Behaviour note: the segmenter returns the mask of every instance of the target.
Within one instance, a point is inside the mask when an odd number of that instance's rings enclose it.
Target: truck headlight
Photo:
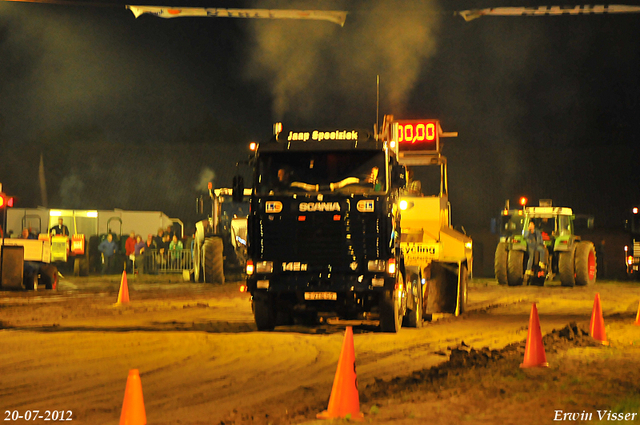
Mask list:
[[[373,272],[383,272],[385,271],[387,266],[386,261],[382,260],[371,260],[369,261],[368,262],[368,271]]]
[[[273,271],[273,262],[271,261],[260,261],[262,262],[257,262],[255,266],[256,273],[272,273]]]

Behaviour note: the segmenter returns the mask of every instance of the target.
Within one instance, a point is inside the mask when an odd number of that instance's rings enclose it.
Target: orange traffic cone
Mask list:
[[[317,414],[317,418],[324,419],[344,418],[350,415],[350,419],[359,421],[364,419],[363,415],[360,411],[358,387],[355,364],[355,358],[352,326],[347,326],[343,344],[334,380],[331,394],[327,410]]]
[[[609,345],[606,335],[601,306],[599,293],[596,293],[595,298],[594,304],[591,317],[590,326],[590,335],[597,341],[598,341],[604,345]]]
[[[635,323],[633,323],[637,326],[640,326],[640,302],[639,304],[638,310],[637,314]]]
[[[143,398],[142,387],[138,369],[133,369],[129,371],[121,414],[120,421],[120,425],[146,425],[147,421]]]
[[[129,303],[129,295],[127,282],[126,271],[126,269],[123,273],[120,286],[117,302],[116,304]]]
[[[536,303],[533,303],[530,315],[528,334],[525,349],[524,361],[520,366],[521,368],[542,367],[548,367],[549,365],[546,359],[546,355],[543,343]]]

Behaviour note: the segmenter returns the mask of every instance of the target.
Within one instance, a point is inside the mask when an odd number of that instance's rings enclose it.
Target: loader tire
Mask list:
[[[466,311],[467,302],[468,298],[468,274],[466,265],[463,263],[459,271],[460,277],[459,275],[460,281],[460,290],[458,296],[458,306],[459,304],[458,312],[458,316]]]
[[[406,327],[421,328],[423,325],[423,312],[421,279],[419,275],[412,272],[409,276],[409,280],[411,283],[411,294],[407,294],[413,298],[413,309],[408,308],[404,319],[404,323]]]
[[[224,284],[225,282],[224,276],[223,255],[223,242],[221,238],[217,237],[210,237],[205,239],[203,246],[203,257],[204,281],[207,283],[215,283]]]
[[[510,250],[508,253],[507,282],[509,286],[519,286],[523,284],[524,274],[524,252],[516,250]]]
[[[597,268],[595,248],[592,242],[586,241],[582,241],[577,244],[575,255],[575,283],[579,286],[586,286],[594,284],[596,280]]]
[[[575,260],[576,248],[575,246],[567,251],[559,253],[558,266],[558,271],[561,283],[561,286],[568,287],[573,287],[576,283]]]
[[[507,285],[507,264],[508,258],[507,244],[504,242],[500,242],[496,248],[494,262],[494,266],[495,276],[497,280],[500,285]]]

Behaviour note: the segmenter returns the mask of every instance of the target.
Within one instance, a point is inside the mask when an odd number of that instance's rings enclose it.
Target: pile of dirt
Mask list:
[[[498,350],[485,347],[478,349],[469,346],[463,341],[457,346],[448,348],[449,354],[449,360],[431,368],[413,372],[410,376],[397,377],[387,381],[377,379],[360,391],[360,400],[365,403],[371,400],[392,397],[404,391],[413,391],[419,389],[423,391],[436,391],[446,385],[447,378],[464,374],[470,369],[489,368],[502,362],[521,362],[524,356],[526,340],[505,346],[503,349]],[[601,345],[590,337],[588,331],[573,322],[559,330],[555,330],[544,336],[542,340],[546,353],[554,353],[576,347],[600,346]],[[446,356],[446,352],[439,352],[435,354]]]

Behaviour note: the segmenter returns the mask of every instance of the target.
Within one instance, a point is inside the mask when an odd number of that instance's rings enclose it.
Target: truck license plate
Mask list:
[[[337,300],[337,293],[333,292],[305,292],[304,296],[306,301],[307,300]]]

